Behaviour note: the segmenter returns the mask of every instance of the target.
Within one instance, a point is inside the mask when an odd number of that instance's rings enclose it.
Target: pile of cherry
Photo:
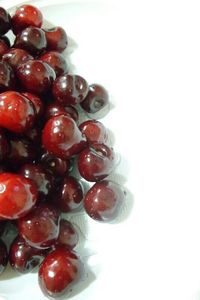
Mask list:
[[[39,265],[39,285],[45,294],[52,297],[57,297],[70,290],[74,284],[79,281],[82,271],[82,264],[73,249],[78,244],[78,234],[73,224],[62,217],[62,213],[75,212],[83,208],[91,218],[101,221],[112,221],[117,215],[125,198],[125,193],[122,187],[116,183],[105,178],[111,173],[115,165],[115,155],[113,149],[109,146],[107,130],[102,123],[94,119],[95,114],[106,107],[109,101],[107,91],[100,85],[96,84],[88,85],[87,81],[81,76],[69,73],[67,62],[61,53],[68,45],[67,35],[63,28],[57,27],[47,30],[41,28],[43,18],[41,12],[37,8],[30,5],[23,5],[16,10],[15,14],[11,17],[5,9],[0,8],[0,221],[0,255],[0,274],[4,271],[8,262],[18,273],[27,273]],[[10,223],[16,227],[18,234],[12,242],[10,248],[5,242],[5,234],[9,235]],[[11,47],[9,39],[4,35],[11,29],[15,36],[14,43]],[[80,180],[95,182],[86,193]],[[80,112],[89,115],[90,119],[80,124],[79,119]],[[78,171],[78,175],[72,177],[74,165]]]

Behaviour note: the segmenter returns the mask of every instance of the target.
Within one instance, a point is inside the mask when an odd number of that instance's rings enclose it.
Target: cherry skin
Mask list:
[[[99,111],[108,105],[109,98],[108,93],[103,86],[102,86],[98,84],[93,84],[89,86],[89,91],[85,99],[81,102],[81,106],[86,112],[91,113],[95,113]]]
[[[74,105],[78,104],[82,101],[83,101],[86,96],[88,92],[88,85],[85,79],[78,75],[66,74],[59,77],[54,81],[52,91],[55,100],[63,105],[67,106],[70,105]]]
[[[79,127],[80,131],[84,134],[89,144],[90,143],[96,143],[94,142],[101,143],[107,143],[108,139],[108,136],[107,131],[105,127],[101,122],[94,120],[88,120],[79,125]]]
[[[43,19],[42,13],[41,13],[39,9],[31,5],[23,5],[18,8],[17,9],[13,17],[12,18],[12,28],[15,35],[22,31],[24,29],[30,26],[41,27]]]
[[[9,46],[7,44],[4,40],[0,38],[0,57],[1,59],[3,55],[9,50]]]
[[[84,207],[88,215],[92,218],[99,221],[111,221],[115,219],[119,213],[125,199],[125,192],[122,187],[118,184],[109,180],[104,180],[94,184],[90,190],[87,193],[84,199]]]
[[[68,40],[67,35],[64,29],[63,28],[58,26],[50,29],[45,29],[44,31],[46,36],[47,42],[47,49],[50,51],[54,51],[61,52],[65,50],[68,44]]]
[[[46,49],[47,43],[46,37],[44,32],[42,29],[35,27],[27,27],[21,32],[17,35],[14,43],[14,47],[23,49],[29,52],[30,54],[35,55],[39,55]]]
[[[33,126],[35,119],[35,110],[30,100],[29,100],[21,94],[17,92],[12,91],[8,91],[0,94],[0,126],[17,133],[22,133],[29,129]]]
[[[10,264],[14,270],[20,273],[25,274],[31,272],[35,267],[39,266],[42,261],[46,255],[47,251],[43,249],[40,249],[34,248],[27,244],[25,240],[21,237],[17,236],[13,242],[10,249],[9,254],[9,260]]]
[[[2,57],[2,61],[8,63],[15,71],[20,64],[24,63],[29,60],[34,58],[26,51],[22,49],[12,48],[6,52]]]
[[[83,198],[83,194],[84,192],[82,184],[75,178],[71,176],[68,176],[63,179],[58,191],[58,195],[55,199],[55,203],[58,205],[59,209],[63,212],[68,212],[76,210],[79,208],[82,202]]]
[[[114,153],[112,149],[104,144],[94,143],[88,147],[81,152],[78,158],[78,168],[80,173],[82,177],[88,181],[94,182],[97,181],[101,180],[108,176],[112,171],[114,167],[115,163],[114,157]]]
[[[76,246],[78,243],[78,234],[74,226],[68,221],[64,219],[61,219],[60,224],[59,236],[58,237],[56,241],[56,245],[59,246],[64,246],[69,249],[71,250],[76,247]]]
[[[67,115],[73,119],[74,119],[75,122],[77,122],[79,117],[78,114],[77,110],[74,107],[70,106],[65,106],[65,107],[58,103],[52,103],[47,106],[45,114],[45,119],[47,120],[55,116],[57,116],[61,114]]]
[[[31,210],[35,204],[37,200],[38,195],[36,186],[34,182],[28,179],[27,179],[20,175],[8,173],[2,173],[0,176],[0,217],[8,219],[16,219],[22,216]]]
[[[68,173],[71,169],[71,164],[70,160],[63,160],[50,154],[47,152],[45,153],[43,153],[40,160],[45,169],[52,173],[53,175],[58,176],[63,176]]]
[[[58,115],[48,120],[43,130],[42,137],[42,142],[45,149],[51,154],[57,156],[62,159],[67,159],[74,155],[78,153],[85,147],[86,143],[81,133],[73,119],[65,115]]]
[[[68,66],[65,59],[62,54],[59,53],[54,51],[50,51],[48,52],[47,52],[41,56],[40,57],[39,59],[47,63],[53,68],[55,72],[57,77],[66,73],[67,73],[68,69]]]
[[[7,33],[11,28],[11,18],[7,11],[4,8],[0,7],[0,35],[3,35]]]
[[[13,90],[15,88],[16,84],[15,75],[11,66],[6,63],[1,61],[0,64],[0,92],[6,91],[9,90]]]
[[[2,129],[0,129],[0,161],[5,160],[9,154],[10,152],[10,147],[11,149],[9,141],[5,135]]]
[[[44,105],[42,101],[38,96],[31,93],[25,92],[26,93],[22,93],[22,95],[29,99],[33,104],[36,112],[37,118],[39,118],[43,115],[44,109]]]
[[[71,290],[72,288],[80,279],[82,271],[82,265],[75,253],[68,250],[64,247],[60,247],[49,254],[46,257],[43,261],[39,269],[39,284],[41,288],[45,295],[56,298],[61,296]]]
[[[6,267],[8,262],[8,256],[7,249],[5,244],[1,239],[0,242],[0,274],[2,274]]]
[[[30,60],[25,63],[20,65],[17,69],[17,76],[19,80],[22,87],[28,92],[38,94],[42,94],[46,93],[50,90],[52,83],[56,76],[54,71],[47,63],[37,60]]]
[[[55,242],[58,236],[59,232],[59,218],[60,212],[54,206],[50,204],[41,203],[34,208],[31,212],[22,218],[19,219],[18,223],[19,233],[26,241],[30,246],[43,249],[51,247]]]

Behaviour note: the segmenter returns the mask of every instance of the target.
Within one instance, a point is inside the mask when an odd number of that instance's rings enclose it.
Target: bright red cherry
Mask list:
[[[24,63],[29,60],[34,58],[26,51],[22,49],[12,48],[11,47],[2,57],[2,61],[7,63],[15,70],[20,64]]]
[[[37,118],[39,118],[43,115],[44,109],[44,105],[41,99],[36,95],[31,93],[25,92],[26,93],[22,93],[22,95],[28,98],[33,104],[35,108],[37,116]]]
[[[9,46],[7,44],[4,40],[0,38],[0,57],[1,59],[3,55],[9,50]]]
[[[61,247],[48,254],[42,263],[39,270],[39,284],[41,288],[45,295],[52,297],[59,297],[68,292],[71,291],[73,286],[79,281],[82,274],[82,265],[80,261],[75,253],[68,250],[64,247]]]
[[[109,175],[112,171],[115,165],[114,153],[112,149],[104,144],[94,143],[85,149],[81,152],[78,158],[78,168],[80,173],[82,177],[88,181],[98,181],[103,179]]]
[[[92,188],[88,191],[84,199],[84,207],[88,215],[92,218],[99,221],[111,221],[115,219],[119,213],[125,199],[125,192],[123,188],[118,184],[114,182],[108,180],[104,180],[94,184]]]
[[[58,26],[50,29],[45,29],[44,31],[46,36],[47,42],[47,49],[50,51],[56,51],[60,52],[64,51],[68,44],[68,40],[67,35],[64,29],[63,28]]]
[[[37,189],[35,184],[32,180],[27,179],[20,175],[8,173],[2,173],[0,176],[0,217],[7,219],[16,219],[24,215],[32,209],[35,204],[37,200]]]
[[[61,114],[67,115],[73,119],[74,119],[75,122],[77,122],[79,117],[77,110],[74,107],[70,106],[65,106],[65,107],[58,103],[52,103],[47,106],[45,114],[45,119],[47,120],[55,116],[57,116]]]
[[[88,120],[79,125],[79,128],[86,138],[89,143],[96,143],[94,142],[101,143],[107,143],[108,139],[108,135],[107,131],[105,127],[101,122],[94,120]]]
[[[47,152],[42,155],[40,160],[42,165],[44,166],[44,168],[52,173],[57,176],[63,176],[68,173],[70,172],[71,168],[71,164],[70,160],[63,160],[50,154]]]
[[[16,81],[15,76],[13,70],[10,65],[9,65],[6,63],[1,61],[0,64],[0,92],[6,91],[8,90],[12,90],[14,89],[16,85]]]
[[[22,218],[19,219],[18,223],[19,233],[26,241],[32,247],[44,249],[52,246],[55,242],[58,236],[59,232],[59,220],[60,212],[51,204],[42,203],[37,206],[28,214]]]
[[[72,223],[64,219],[61,219],[60,223],[60,227],[59,234],[58,238],[56,242],[56,245],[60,246],[64,246],[71,250],[78,244],[78,234],[75,228]]]
[[[8,262],[8,256],[7,249],[5,244],[1,239],[0,242],[0,274],[2,274],[6,267]]]
[[[45,149],[50,153],[62,159],[67,159],[74,155],[78,153],[84,148],[86,143],[80,131],[77,126],[77,125],[73,119],[65,115],[58,115],[58,116],[51,118],[46,124],[43,130],[42,138],[42,142]]]
[[[31,5],[23,5],[18,8],[17,9],[13,17],[12,18],[12,28],[15,35],[22,31],[24,29],[30,26],[41,27],[43,19],[43,17],[41,11],[37,8]]]
[[[29,100],[21,94],[17,92],[12,91],[8,91],[0,94],[0,126],[17,133],[22,133],[27,130],[31,128],[33,126],[35,119],[35,110],[30,100]]]
[[[4,35],[5,34],[10,30],[11,26],[11,18],[7,11],[2,7],[0,7],[0,35]]]
[[[53,51],[48,51],[50,52],[47,52],[41,56],[40,57],[39,59],[47,63],[53,68],[55,72],[57,77],[64,74],[68,72],[68,66],[65,59],[63,55],[57,52]]]

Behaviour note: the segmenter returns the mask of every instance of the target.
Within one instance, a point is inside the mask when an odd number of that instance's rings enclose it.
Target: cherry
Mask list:
[[[13,70],[10,65],[9,65],[6,63],[1,61],[0,64],[0,92],[1,92],[14,89],[16,85],[16,83],[15,76]]]
[[[89,91],[85,99],[81,102],[81,106],[86,112],[91,113],[95,113],[102,109],[103,108],[108,104],[108,101],[109,97],[107,92],[104,87],[98,84],[93,84],[89,86]]]
[[[71,170],[71,164],[70,160],[63,160],[50,154],[47,152],[42,155],[40,160],[41,160],[42,165],[44,166],[46,170],[47,170],[54,174],[52,175],[63,176]]]
[[[39,269],[39,284],[41,288],[45,295],[52,297],[59,297],[64,294],[71,290],[72,288],[77,282],[80,279],[82,271],[82,265],[75,253],[68,250],[64,247],[60,247],[49,254],[46,257],[43,261]]]
[[[78,75],[66,74],[59,77],[54,81],[52,91],[55,101],[67,106],[68,105],[75,105],[83,101],[86,96],[88,92],[88,85],[85,79]]]
[[[115,162],[114,159],[114,153],[112,149],[107,146],[103,144],[95,143],[94,143],[88,147],[81,152],[78,158],[78,168],[80,173],[82,177],[88,181],[98,181],[103,179],[109,175],[112,171],[114,167]]]
[[[3,159],[7,159],[6,158],[10,152],[10,144],[2,129],[0,129],[0,161],[5,160]]]
[[[115,219],[119,212],[124,201],[125,197],[125,192],[122,187],[118,184],[109,180],[104,180],[94,184],[92,188],[88,191],[84,199],[84,207],[88,215],[92,218],[99,221],[111,221]]]
[[[0,35],[3,35],[7,33],[11,28],[11,18],[7,11],[4,8],[0,7]]]
[[[15,35],[22,31],[24,29],[30,26],[41,27],[43,19],[42,13],[41,13],[39,9],[31,5],[23,5],[18,8],[17,9],[13,17],[12,18],[12,28]]]
[[[24,215],[32,209],[36,202],[37,198],[37,189],[35,184],[32,180],[27,179],[20,175],[8,173],[2,173],[0,176],[0,217],[8,219],[16,219]]]
[[[74,226],[68,221],[64,219],[61,219],[60,222],[60,226],[59,235],[56,242],[56,245],[60,246],[64,246],[71,250],[76,247],[76,246],[78,243],[78,234]]]
[[[28,92],[34,93],[38,94],[47,93],[51,87],[52,83],[56,76],[54,71],[47,63],[37,60],[30,60],[25,63],[21,64],[17,69],[17,76],[20,82],[22,87]]]
[[[54,206],[50,204],[41,203],[33,209],[30,213],[23,217],[19,219],[18,224],[19,231],[20,235],[24,238],[29,245],[36,248],[47,248],[54,244],[58,236],[59,232],[59,217],[60,213]]]
[[[6,52],[2,57],[2,61],[7,63],[15,70],[20,64],[24,63],[29,60],[34,58],[26,51],[22,49],[12,48]]]
[[[20,174],[26,178],[32,179],[35,183],[37,187],[39,196],[39,199],[43,199],[47,196],[48,196],[51,191],[52,191],[53,185],[53,179],[51,175],[40,165],[30,164],[26,164],[20,169],[19,174]]]
[[[102,143],[106,143],[108,139],[108,136],[107,131],[105,127],[101,122],[94,120],[88,120],[79,125],[79,128],[80,130],[86,138],[89,143],[95,143],[93,142]]]
[[[42,29],[35,27],[28,27],[26,28],[16,36],[15,40],[14,45],[15,48],[19,48],[23,49],[27,51],[31,54],[34,55],[38,55],[40,54],[46,49],[47,43],[46,37],[44,32]]]
[[[7,44],[4,40],[0,38],[0,57],[1,59],[3,55],[9,50],[9,46]]]
[[[0,274],[2,274],[6,267],[8,262],[8,256],[7,249],[5,244],[1,239],[0,242]]]
[[[66,176],[63,180],[58,191],[58,195],[55,199],[55,203],[58,205],[59,209],[63,212],[68,212],[73,211],[80,207],[81,204],[83,199],[83,194],[84,192],[82,184],[75,178],[71,176]]]
[[[60,52],[64,51],[68,44],[68,40],[67,35],[65,31],[62,27],[56,27],[49,29],[45,29],[44,31],[46,36],[47,42],[47,49],[51,51],[56,51]]]
[[[78,114],[77,110],[74,107],[70,106],[65,106],[65,107],[60,104],[56,103],[52,103],[48,105],[46,109],[45,116],[46,120],[47,120],[55,116],[57,116],[61,114],[67,115],[72,118],[76,123],[78,120]]]
[[[78,153],[85,147],[86,143],[74,120],[69,117],[65,115],[58,115],[48,120],[43,130],[42,137],[42,142],[45,149],[50,153],[62,159],[67,159],[74,155]]]
[[[24,93],[22,93],[22,95],[29,99],[33,104],[38,118],[42,116],[44,111],[44,105],[41,99],[36,95],[26,92]]]
[[[34,248],[27,244],[25,240],[21,237],[17,236],[13,242],[10,249],[9,254],[9,262],[13,269],[20,273],[24,274],[32,271],[35,267],[39,266],[46,255],[47,254],[47,250]]]
[[[57,52],[53,51],[48,51],[50,52],[47,52],[41,56],[40,57],[39,59],[47,63],[53,68],[55,72],[57,77],[66,73],[67,73],[68,69],[68,66],[65,59],[63,55]]]

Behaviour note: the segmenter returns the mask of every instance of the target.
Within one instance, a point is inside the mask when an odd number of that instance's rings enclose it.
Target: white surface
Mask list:
[[[186,1],[170,0],[166,1],[144,0],[132,1],[132,9],[128,1],[107,1],[107,4],[82,1],[58,1],[55,7],[55,1],[33,1],[41,6],[46,18],[53,23],[63,26],[78,45],[70,57],[78,73],[87,78],[89,82],[98,82],[104,84],[111,93],[114,107],[103,122],[115,133],[115,147],[122,156],[122,162],[117,171],[122,177],[122,181],[134,196],[134,205],[128,219],[116,225],[104,225],[93,222],[88,219],[82,221],[82,227],[87,226],[87,248],[92,249],[89,264],[94,276],[90,275],[90,284],[79,294],[74,296],[72,300],[111,300],[131,299],[140,300],[200,300],[200,154],[200,35],[200,10],[199,1]],[[37,286],[37,276],[33,274],[23,277],[16,277],[6,281],[4,276],[0,283],[0,298],[10,300],[45,300]],[[8,6],[20,1],[1,1],[2,5]]]

